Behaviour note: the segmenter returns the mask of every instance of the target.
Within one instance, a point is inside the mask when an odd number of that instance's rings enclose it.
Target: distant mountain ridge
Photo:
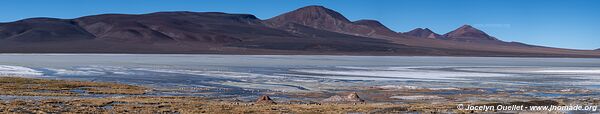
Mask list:
[[[402,33],[403,34],[411,36],[425,38],[436,39],[440,39],[444,38],[440,35],[434,32],[427,28],[417,28],[415,29],[414,29],[408,32]]]
[[[260,30],[271,29],[264,26],[261,20],[252,15],[242,14],[232,14],[209,12],[204,13],[188,12],[159,12],[148,14],[136,15],[114,14],[89,16],[78,18],[74,20],[77,24],[102,40],[128,41],[141,42],[166,41],[197,41],[218,43],[237,42],[243,40],[246,33],[238,32],[244,30],[249,33],[256,32],[264,32]],[[263,35],[275,36],[285,34],[282,30],[281,32],[265,33]],[[244,25],[245,29],[240,28],[237,30],[238,27],[225,28],[225,26],[236,26],[239,25]]]
[[[340,13],[322,6],[307,6],[266,20],[262,20],[251,14],[232,14],[217,12],[189,12],[185,11],[167,12],[160,12],[145,14],[107,14],[86,16],[73,19],[33,18],[7,23],[0,23],[0,53],[212,53],[235,54],[311,54],[376,55],[416,55],[469,56],[528,56],[551,57],[600,57],[600,53],[596,51],[573,50],[538,46],[515,42],[505,42],[469,25],[465,25],[443,35],[438,34],[426,28],[418,28],[408,32],[397,32],[390,29],[378,21],[365,19],[354,21],[350,21]]]
[[[499,40],[494,37],[493,37],[482,31],[469,25],[464,25],[452,31],[443,35],[443,37],[450,40],[466,41],[470,41],[489,40],[494,41]]]

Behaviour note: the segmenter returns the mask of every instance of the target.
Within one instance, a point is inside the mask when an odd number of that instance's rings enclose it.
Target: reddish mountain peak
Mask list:
[[[312,6],[308,6],[301,8],[291,12],[298,13],[308,16],[313,17],[323,16],[326,16],[340,20],[348,22],[351,22],[341,14],[331,9],[329,9],[323,6],[313,5]]]
[[[389,29],[378,22],[373,20],[364,20],[355,22],[351,22],[341,14],[333,10],[326,8],[322,6],[317,6],[313,5],[300,8],[296,10],[274,17],[265,21],[272,27],[280,28],[286,25],[290,25],[287,23],[293,23],[317,29],[346,34],[357,36],[369,37],[376,38],[393,38],[400,37],[397,33]]]
[[[427,28],[418,28],[414,29],[408,32],[404,33],[403,34],[411,36],[426,38],[441,38],[441,35],[438,34],[434,32]]]
[[[351,24],[351,22],[339,13],[321,6],[316,6],[308,6],[300,8],[290,12],[285,13],[267,20],[265,21],[272,26],[279,27],[286,25],[289,23],[295,23],[314,28],[331,31],[338,32],[344,32],[343,27],[346,25]]]
[[[453,32],[457,32],[472,33],[482,34],[486,34],[486,33],[480,30],[469,25],[464,25],[460,27]]]
[[[467,24],[464,25],[458,28],[467,29],[477,29],[472,26]]]
[[[457,29],[445,34],[444,37],[448,39],[465,41],[482,40],[497,40],[497,39],[480,30],[469,25],[463,25]]]
[[[346,22],[351,22],[341,14],[333,10],[326,8],[322,6],[312,5],[313,6],[308,6],[300,8],[290,12],[285,13],[281,15],[274,17],[268,20],[287,21],[295,21],[300,22],[315,21],[332,20],[336,20]]]

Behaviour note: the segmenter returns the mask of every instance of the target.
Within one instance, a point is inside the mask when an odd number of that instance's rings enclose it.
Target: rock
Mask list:
[[[325,102],[335,102],[344,101],[344,98],[338,95],[334,95],[336,96],[332,96],[328,98],[323,100]]]
[[[354,92],[350,94],[346,97],[346,100],[354,102],[363,102],[365,101],[361,99],[356,92]]]
[[[348,95],[349,96],[343,97],[338,95],[332,96],[329,98],[322,100],[322,102],[329,103],[349,103],[364,102],[364,100],[362,100],[356,92],[354,92]]]
[[[264,95],[260,97],[256,102],[256,104],[276,104],[276,102],[275,102],[268,96],[266,95]]]

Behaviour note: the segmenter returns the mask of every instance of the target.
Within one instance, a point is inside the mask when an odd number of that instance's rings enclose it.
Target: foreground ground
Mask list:
[[[0,95],[7,95],[30,96],[78,96],[84,94],[124,94],[137,95],[145,93],[146,88],[141,87],[122,84],[95,82],[74,81],[62,80],[31,79],[27,78],[5,77],[0,77]]]
[[[335,113],[358,112],[367,112],[375,110],[397,106],[390,104],[366,104],[362,103],[336,104],[258,104],[253,102],[231,101],[224,101],[216,99],[209,99],[198,97],[180,97],[146,96],[143,95],[147,88],[122,84],[95,82],[38,79],[7,77],[0,77],[0,94],[4,96],[23,97],[22,99],[1,100],[0,105],[0,113],[100,113],[187,113],[191,114],[198,113]],[[125,95],[125,97],[97,97],[87,98],[78,96],[89,95],[89,94],[120,95]],[[25,96],[37,96],[42,99],[32,99]]]
[[[8,77],[2,77],[0,80],[0,93],[4,96],[18,97],[15,99],[2,99],[0,103],[0,113],[182,113],[186,114],[205,113],[477,113],[482,111],[457,110],[457,104],[472,105],[522,105],[527,106],[534,105],[538,106],[571,104],[575,100],[557,99],[533,99],[518,101],[494,102],[486,101],[467,101],[457,100],[435,101],[438,97],[427,96],[411,97],[418,99],[408,100],[400,103],[377,101],[334,103],[326,102],[302,101],[297,101],[281,99],[274,99],[275,104],[251,101],[182,96],[154,96],[144,95],[148,90],[147,88],[129,85],[110,83],[55,80],[20,78]],[[374,90],[370,90],[366,92],[359,93],[360,95],[377,96],[368,94],[385,94],[401,92],[405,94],[411,94],[407,91]],[[565,113],[557,111],[517,111],[520,113]],[[471,98],[476,95],[462,95],[460,96],[452,96],[453,99]],[[109,95],[100,97],[80,97],[91,94],[98,95]],[[598,100],[586,100],[585,103],[598,104]],[[491,112],[518,113],[513,111],[487,111]],[[310,97],[307,95],[298,95],[295,97]],[[38,96],[36,99],[28,98],[28,96]],[[414,92],[429,90],[410,90]],[[494,96],[483,96],[491,98]]]
[[[63,112],[82,113],[184,113],[188,114],[205,113],[336,113],[359,112],[367,112],[380,109],[393,107],[397,105],[375,104],[328,104],[324,105],[288,104],[273,104],[269,105],[265,104],[241,103],[222,101],[207,100],[207,99],[192,97],[128,97],[126,98],[105,98],[85,99],[63,100],[54,99],[38,100],[31,100],[27,101],[19,100],[0,104],[1,113],[13,112],[22,113],[59,113]]]

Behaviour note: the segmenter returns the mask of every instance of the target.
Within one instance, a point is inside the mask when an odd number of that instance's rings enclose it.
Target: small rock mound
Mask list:
[[[329,98],[322,100],[322,102],[329,103],[349,103],[364,102],[364,100],[360,98],[358,94],[355,92],[352,93],[348,95],[349,96],[343,97],[338,95],[332,96]]]
[[[346,100],[354,102],[363,102],[365,101],[361,99],[356,92],[354,92],[350,94],[346,97]]]
[[[265,95],[261,96],[256,102],[258,104],[275,104],[277,103],[273,101],[269,96]]]

